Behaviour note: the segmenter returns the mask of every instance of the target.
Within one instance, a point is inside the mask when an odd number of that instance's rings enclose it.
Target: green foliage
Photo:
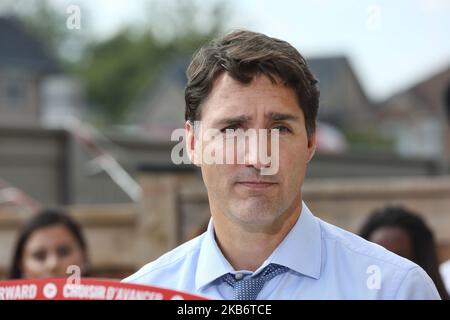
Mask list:
[[[349,144],[350,149],[354,151],[359,151],[363,152],[371,150],[372,151],[376,150],[380,151],[384,151],[388,152],[394,149],[394,140],[385,136],[376,128],[367,128],[364,130],[345,130],[344,134]]]
[[[32,7],[27,0],[6,0],[0,7],[0,11],[9,11],[19,17],[32,32],[45,43],[51,54],[59,59],[66,70],[79,78],[86,91],[93,118],[97,123],[106,125],[121,123],[136,100],[157,79],[165,64],[178,55],[190,55],[203,43],[221,32],[228,12],[224,4],[219,2],[209,2],[207,6],[201,0],[182,0],[174,1],[152,0],[143,9],[145,16],[144,22],[131,23],[108,39],[97,40],[93,37],[89,27],[89,13],[86,8],[82,8],[82,30],[70,30],[66,28],[67,13],[64,6],[58,6],[48,0],[37,1]]]
[[[167,53],[167,49],[158,45],[154,38],[152,38],[148,33],[134,40],[129,31],[124,31],[111,39],[97,44],[88,50],[90,54],[79,68],[78,72],[85,85],[88,96],[97,108],[96,111],[102,114],[106,123],[117,123],[126,115],[127,111],[140,92],[145,89],[149,85],[150,79],[154,76],[158,66],[163,62]]]
[[[96,114],[101,114],[105,124],[120,123],[126,116],[130,108],[139,96],[157,79],[164,66],[174,57],[178,55],[190,55],[203,43],[216,35],[222,30],[226,9],[222,4],[217,4],[208,10],[191,1],[178,1],[173,8],[174,3],[166,4],[160,1],[154,1],[148,9],[147,26],[139,25],[127,28],[111,38],[91,45],[87,50],[87,54],[77,70],[86,87],[89,98],[95,107]],[[195,22],[200,10],[206,10],[212,21],[200,23]]]

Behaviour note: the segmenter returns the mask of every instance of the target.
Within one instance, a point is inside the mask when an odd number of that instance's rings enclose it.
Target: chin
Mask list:
[[[236,219],[243,223],[254,224],[266,224],[271,223],[279,217],[279,213],[281,210],[270,205],[265,203],[264,204],[259,201],[256,203],[251,203],[233,209],[232,212],[236,212],[233,215]]]

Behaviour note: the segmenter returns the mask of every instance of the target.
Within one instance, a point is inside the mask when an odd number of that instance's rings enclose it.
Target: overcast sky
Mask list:
[[[380,0],[376,1],[357,0],[228,0],[232,15],[226,25],[229,29],[246,28],[262,32],[288,41],[300,50],[307,57],[319,56],[346,55],[349,59],[366,92],[372,99],[381,100],[398,91],[404,89],[450,65],[450,0]],[[123,1],[119,0],[80,0],[76,1],[60,0],[52,0],[58,7],[70,3],[78,3],[89,10],[90,22],[96,34],[103,37],[110,36],[122,26],[131,22],[135,23],[144,19],[143,8],[148,0]],[[202,4],[209,1],[203,0]]]

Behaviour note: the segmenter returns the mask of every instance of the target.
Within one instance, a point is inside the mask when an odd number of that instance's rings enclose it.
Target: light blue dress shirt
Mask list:
[[[432,281],[425,271],[412,262],[388,251],[380,246],[365,240],[356,235],[325,222],[314,216],[303,202],[301,215],[286,237],[262,265],[254,272],[243,270],[236,271],[224,257],[215,240],[213,223],[212,219],[206,232],[192,240],[183,244],[143,267],[137,272],[122,281],[156,286],[183,291],[215,299],[233,299],[233,288],[220,277],[228,273],[236,274],[238,278],[256,276],[267,264],[274,263],[288,267],[289,271],[273,278],[265,284],[257,299],[394,299],[441,299]]]

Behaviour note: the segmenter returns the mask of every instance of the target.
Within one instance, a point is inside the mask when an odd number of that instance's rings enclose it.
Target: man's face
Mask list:
[[[199,144],[205,151],[205,146],[213,142],[206,140],[203,134],[199,133],[195,135],[193,126],[188,122],[186,128],[191,159],[201,167],[202,175],[207,189],[212,215],[218,215],[240,225],[269,226],[278,221],[285,219],[287,214],[299,206],[301,201],[301,187],[305,174],[307,163],[312,155],[315,147],[314,136],[308,141],[303,113],[299,105],[295,92],[290,88],[281,84],[275,84],[267,77],[263,75],[258,76],[249,84],[242,84],[225,73],[217,79],[209,96],[202,106],[201,115],[201,132],[211,129],[224,131],[228,129],[256,130],[267,129],[270,135],[271,130],[279,130],[279,150],[270,145],[271,138],[267,140],[272,159],[278,151],[279,167],[274,175],[261,175],[262,166],[259,156],[249,152],[250,148],[244,150],[244,164],[237,164],[237,155],[233,164],[213,164],[199,163]],[[219,139],[226,140],[225,132],[220,132]],[[236,149],[236,155],[241,152]]]

